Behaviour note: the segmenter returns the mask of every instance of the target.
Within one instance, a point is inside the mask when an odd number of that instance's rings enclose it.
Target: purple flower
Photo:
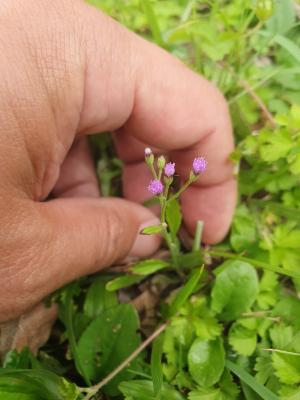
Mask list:
[[[172,163],[170,162],[166,164],[164,168],[164,172],[167,177],[170,177],[174,175],[175,171],[175,163]]]
[[[197,176],[200,172],[204,172],[205,171],[207,166],[207,162],[204,157],[198,157],[194,159],[193,164],[193,171]]]
[[[155,195],[161,194],[163,192],[164,188],[164,187],[161,181],[157,179],[153,179],[155,180],[151,180],[149,185],[148,186],[148,191]]]

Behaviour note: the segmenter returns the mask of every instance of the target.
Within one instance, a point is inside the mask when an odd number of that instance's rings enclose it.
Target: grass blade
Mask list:
[[[161,47],[165,47],[165,45],[160,29],[157,18],[153,9],[152,5],[149,0],[143,0],[141,3],[143,7],[145,14],[147,18],[150,29],[155,42]]]
[[[169,312],[169,316],[172,316],[176,314],[179,309],[191,295],[195,290],[199,282],[202,275],[204,268],[204,264],[200,269],[196,269],[191,276],[184,286],[183,286],[177,294],[170,306]]]
[[[226,360],[225,364],[227,368],[243,382],[247,385],[265,400],[279,400],[279,398],[272,392],[266,387],[261,384],[243,368],[229,360]]]
[[[161,360],[162,358],[163,336],[163,335],[158,336],[153,343],[152,351],[151,356],[151,371],[153,384],[154,394],[156,398],[156,399],[160,400],[160,395],[163,384],[163,373]]]
[[[279,267],[275,267],[265,262],[246,257],[237,255],[232,253],[225,252],[217,250],[211,250],[213,251],[209,251],[209,255],[213,256],[214,257],[220,257],[228,259],[233,259],[246,262],[251,264],[256,267],[271,271],[294,278],[296,278],[300,279],[300,273],[299,273]]]

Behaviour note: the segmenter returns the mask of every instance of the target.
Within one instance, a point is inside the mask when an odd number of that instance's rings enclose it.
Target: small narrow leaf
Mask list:
[[[163,339],[163,335],[159,335],[156,339],[153,344],[151,356],[151,369],[152,379],[153,383],[154,395],[159,398],[161,396],[159,396],[161,392],[163,384],[163,378],[162,361]]]
[[[152,274],[162,269],[167,268],[170,264],[167,262],[163,260],[157,259],[150,259],[148,260],[142,261],[135,264],[131,267],[130,266],[130,271],[135,274],[144,276]]]
[[[153,226],[149,226],[144,228],[140,233],[140,234],[145,235],[149,235],[161,233],[162,229],[163,228],[159,225],[155,225]]]
[[[143,276],[131,275],[125,275],[114,279],[106,284],[106,290],[107,290],[111,292],[127,287],[139,282],[143,279]]]
[[[170,317],[176,314],[179,309],[191,295],[192,295],[196,288],[199,282],[203,272],[204,268],[204,266],[203,265],[200,269],[196,269],[192,274],[188,281],[186,283],[180,290],[177,294],[170,306],[169,313]]]
[[[177,199],[173,199],[167,203],[166,210],[166,218],[168,226],[173,237],[175,237],[181,225],[182,219],[182,215],[180,205]]]
[[[261,384],[243,368],[229,360],[226,360],[225,364],[227,368],[243,382],[247,385],[252,389],[265,400],[279,400],[279,398],[265,386]]]

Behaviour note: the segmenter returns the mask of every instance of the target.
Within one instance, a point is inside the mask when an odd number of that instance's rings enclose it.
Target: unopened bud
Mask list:
[[[259,20],[264,21],[271,17],[273,13],[274,9],[274,1],[272,0],[257,0],[257,2],[255,10],[256,16],[257,16]]]
[[[163,169],[166,163],[165,157],[164,156],[160,156],[157,160],[157,166],[159,169]]]

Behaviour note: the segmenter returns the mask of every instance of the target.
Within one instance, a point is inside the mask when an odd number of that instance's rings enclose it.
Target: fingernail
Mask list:
[[[139,233],[146,227],[155,225],[159,225],[160,223],[159,219],[155,218],[144,223],[139,227],[138,234],[134,244],[130,252],[130,255],[136,257],[144,257],[149,256],[155,252],[159,247],[161,240],[161,236],[157,234],[153,235],[143,235]]]

